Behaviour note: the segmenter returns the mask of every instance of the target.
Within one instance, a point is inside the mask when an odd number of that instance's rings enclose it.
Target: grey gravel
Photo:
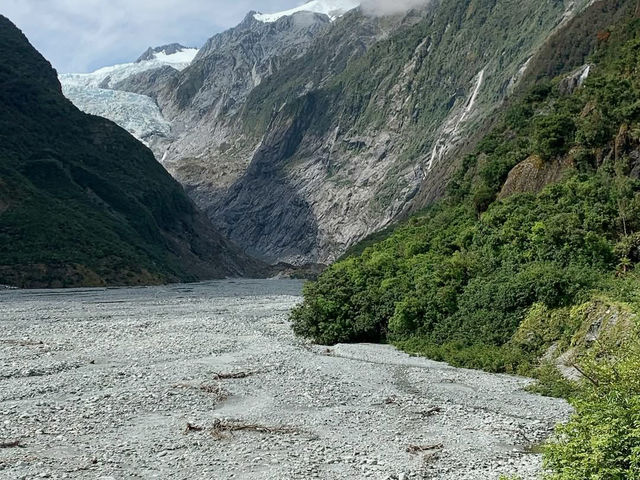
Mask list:
[[[453,368],[447,365],[405,355],[386,345],[312,346],[292,335],[286,315],[300,300],[301,282],[289,280],[244,280],[144,288],[0,292],[0,442],[20,440],[20,447],[0,449],[0,479],[66,478],[89,479],[157,478],[162,479],[497,479],[503,472],[536,479],[541,459],[529,449],[548,435],[553,425],[571,412],[565,402],[524,393],[527,379]],[[283,432],[246,430],[212,435],[214,423],[230,425],[255,425]],[[244,378],[216,380],[216,374],[247,372]],[[442,446],[417,454],[406,451],[411,446]]]

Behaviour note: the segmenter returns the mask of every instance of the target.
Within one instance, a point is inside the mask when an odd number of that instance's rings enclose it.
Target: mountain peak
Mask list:
[[[189,61],[194,57],[198,49],[186,47],[178,43],[169,44],[157,47],[149,47],[136,61],[137,64],[145,61],[158,60],[169,57],[178,59],[178,57],[191,57],[187,60]],[[183,63],[178,61],[176,62],[169,62],[172,63]]]
[[[269,14],[257,13],[252,14],[254,19],[264,23],[269,23],[274,22],[283,17],[292,15],[298,12],[312,12],[327,15],[332,21],[343,15],[348,11],[360,6],[360,0],[313,0],[303,5],[289,10]]]

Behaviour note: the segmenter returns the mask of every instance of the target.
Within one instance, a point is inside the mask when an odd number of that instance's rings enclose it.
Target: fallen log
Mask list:
[[[409,445],[406,450],[406,451],[410,453],[415,454],[422,452],[437,450],[443,449],[445,445],[441,444],[436,444],[434,445]]]

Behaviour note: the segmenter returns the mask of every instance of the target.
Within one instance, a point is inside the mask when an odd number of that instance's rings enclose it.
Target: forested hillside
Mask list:
[[[447,197],[411,219],[355,249],[305,289],[305,301],[293,314],[294,331],[322,343],[362,341],[391,341],[407,351],[467,367],[538,376],[540,392],[573,397],[578,414],[547,448],[547,461],[556,479],[610,479],[637,478],[640,473],[639,403],[640,383],[636,318],[640,308],[640,276],[635,270],[640,257],[640,26],[634,2],[597,2],[589,12],[593,37],[586,35],[580,51],[591,51],[586,65],[537,66],[533,86],[507,107],[498,124],[463,161],[463,165],[448,186]],[[567,66],[579,68],[548,81],[549,75],[567,71]],[[576,38],[559,34],[553,41]],[[546,47],[560,51],[560,45]]]
[[[155,159],[151,151],[118,126],[107,120],[82,113],[63,97],[56,72],[9,20],[0,15],[0,284],[28,287],[142,284],[221,277],[260,272],[261,264],[250,259],[215,231],[205,216],[199,213],[182,188]]]

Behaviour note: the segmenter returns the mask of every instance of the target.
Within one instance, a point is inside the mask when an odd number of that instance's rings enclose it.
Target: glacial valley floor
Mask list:
[[[0,479],[283,479],[497,479],[502,474],[518,474],[524,479],[536,478],[541,459],[529,449],[548,435],[553,425],[571,412],[566,402],[523,392],[527,379],[460,369],[399,353],[390,346],[364,345],[313,346],[293,336],[286,315],[300,299],[301,283],[287,280],[230,280],[198,284],[142,288],[0,292]]]

